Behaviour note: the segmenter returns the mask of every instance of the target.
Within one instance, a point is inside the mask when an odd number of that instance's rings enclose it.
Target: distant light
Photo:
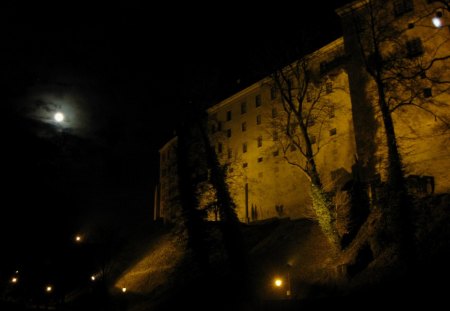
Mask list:
[[[122,291],[124,294],[127,290],[127,288],[125,287],[124,288],[123,286]]]
[[[18,278],[17,277],[13,277],[11,280],[12,283],[17,283],[18,282]]]
[[[442,27],[442,21],[440,17],[435,16],[435,17],[432,18],[432,22],[435,27],[438,28]]]
[[[59,123],[65,120],[63,119],[65,118],[63,113],[59,112],[56,112],[54,116],[55,121]]]
[[[281,287],[283,283],[283,282],[280,278],[276,278],[274,281],[274,285],[277,287]]]
[[[77,242],[81,242],[82,239],[80,235],[76,235],[75,240]]]
[[[48,292],[48,293],[52,291],[53,287],[52,289],[52,286],[47,286],[46,288],[46,292]]]
[[[18,274],[19,272],[19,270],[16,270],[15,273]]]
[[[96,278],[93,274],[91,277],[92,282],[93,281],[97,280],[96,279]]]

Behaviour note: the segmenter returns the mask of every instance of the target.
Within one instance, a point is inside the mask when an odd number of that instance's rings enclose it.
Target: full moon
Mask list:
[[[64,119],[64,114],[60,112],[56,112],[58,113],[55,113],[54,118],[56,122],[62,122]]]

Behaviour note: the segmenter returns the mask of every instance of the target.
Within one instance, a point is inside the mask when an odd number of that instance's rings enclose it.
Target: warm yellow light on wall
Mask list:
[[[281,287],[283,284],[283,283],[282,279],[278,278],[277,277],[274,281],[274,285],[277,287]]]

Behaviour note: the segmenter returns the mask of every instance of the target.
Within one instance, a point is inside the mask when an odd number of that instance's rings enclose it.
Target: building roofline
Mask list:
[[[367,5],[369,0],[360,0],[358,1],[354,1],[339,8],[335,10],[336,14],[338,14],[340,18],[341,17],[346,15]]]
[[[215,112],[223,107],[227,105],[231,102],[247,94],[252,92],[257,89],[262,85],[269,83],[270,79],[269,77],[266,77],[240,91],[221,101],[215,105],[207,109],[207,112],[210,114]],[[343,36],[342,36],[337,39],[331,42],[317,50],[307,55],[314,57],[328,52],[344,44]]]
[[[172,138],[168,141],[159,149],[159,153],[163,152],[164,151],[170,147],[174,142],[175,144],[178,138],[178,136],[176,136]]]

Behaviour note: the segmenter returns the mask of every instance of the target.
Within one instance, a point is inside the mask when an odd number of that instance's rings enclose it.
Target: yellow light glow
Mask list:
[[[276,278],[274,281],[274,285],[277,287],[281,287],[283,284],[283,282],[280,278]]]
[[[46,288],[46,292],[51,292],[52,290],[52,286],[47,286]]]
[[[17,283],[18,282],[18,278],[17,277],[13,277],[11,280],[12,283]]]
[[[64,121],[64,117],[65,118],[63,113],[59,112],[56,112],[54,116],[54,118],[56,122],[60,122]]]
[[[81,242],[82,239],[80,235],[78,235],[75,237],[75,241],[77,242]]]
[[[122,291],[124,294],[127,290],[127,288],[125,287],[124,288],[123,286]]]

